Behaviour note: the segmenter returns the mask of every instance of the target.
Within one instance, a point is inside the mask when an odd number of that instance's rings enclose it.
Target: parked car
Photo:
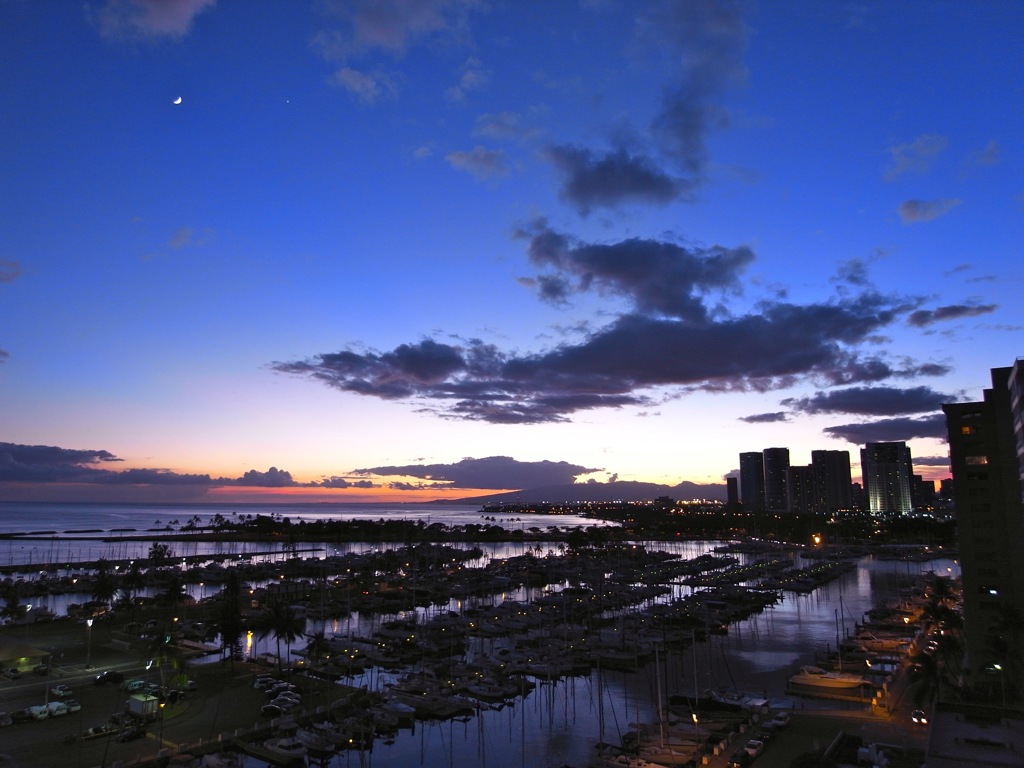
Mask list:
[[[124,679],[124,675],[120,672],[116,670],[107,670],[96,675],[94,682],[98,685],[101,685],[107,683],[114,683],[118,684],[122,683]]]
[[[59,684],[49,689],[52,695],[62,699],[65,698],[69,698],[73,696],[73,692],[67,685]]]
[[[46,706],[49,711],[49,717],[56,717],[65,715],[69,713],[69,707],[62,701],[51,701]]]
[[[4,675],[8,678],[14,680],[20,679],[21,673],[17,668],[13,668],[4,669]]]
[[[4,711],[0,711],[0,727],[4,727],[12,725],[14,721],[11,715]]]
[[[261,675],[256,677],[253,683],[253,687],[259,690],[265,689],[271,687],[279,682],[276,678],[263,675]]]
[[[147,681],[140,679],[132,679],[123,683],[123,689],[130,692],[135,692],[140,691],[147,686]]]
[[[779,711],[769,720],[765,723],[763,727],[773,730],[777,730],[785,728],[790,723],[791,717],[789,713],[785,711]]]
[[[121,731],[114,736],[114,739],[119,742],[125,742],[135,740],[143,737],[147,734],[145,728],[138,726],[131,726]]]
[[[749,739],[744,746],[744,748],[751,757],[758,757],[764,750],[765,745],[764,742],[754,739]]]
[[[28,708],[13,711],[10,716],[13,723],[23,723],[34,719]]]
[[[32,720],[40,720],[47,719],[50,715],[50,711],[46,705],[36,705],[28,708],[29,715]]]
[[[750,765],[753,759],[745,748],[740,748],[733,753],[728,760],[727,764],[728,768],[745,768]]]
[[[284,709],[275,704],[272,703],[264,705],[261,709],[261,714],[266,717],[276,718],[284,714]]]
[[[77,700],[73,698],[69,698],[64,701],[64,704],[67,708],[68,712],[72,713],[77,712],[81,710],[81,704]]]
[[[39,664],[34,667],[33,670],[34,673],[41,676],[45,676],[49,674],[50,670],[49,665],[45,664]]]

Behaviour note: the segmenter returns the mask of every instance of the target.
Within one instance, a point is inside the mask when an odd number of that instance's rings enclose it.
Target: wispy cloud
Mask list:
[[[143,39],[182,38],[191,31],[195,18],[203,11],[214,6],[217,0],[106,0],[105,4],[94,14],[102,36],[117,39]]]
[[[397,86],[391,77],[382,72],[370,72],[362,71],[346,66],[337,70],[332,77],[332,82],[350,93],[359,101],[366,104],[373,104],[385,97],[393,97],[397,92]]]
[[[908,173],[922,174],[928,171],[934,158],[948,147],[948,139],[944,136],[932,134],[925,134],[917,137],[914,141],[890,147],[888,151],[891,157],[891,161],[885,172],[884,177],[887,181],[892,181],[901,176]]]
[[[446,92],[446,98],[452,101],[459,102],[463,101],[468,93],[482,88],[488,81],[491,73],[483,67],[479,59],[471,55],[463,65],[458,84],[449,88]]]
[[[909,418],[905,417],[833,426],[823,430],[828,436],[855,444],[865,444],[869,442],[889,442],[928,438],[943,439],[947,437],[945,416],[941,412],[924,418]]]
[[[940,410],[943,403],[954,402],[956,397],[950,394],[938,392],[928,387],[921,386],[909,388],[883,387],[856,387],[816,393],[809,397],[784,399],[781,404],[800,412],[808,414],[831,413],[844,413],[875,416],[892,416],[934,412]]]
[[[551,485],[572,484],[580,476],[602,470],[563,462],[539,461],[526,462],[503,456],[493,456],[479,459],[466,458],[454,463],[444,464],[412,464],[400,466],[382,466],[352,470],[352,474],[361,474],[377,476],[400,476],[420,478],[443,487],[493,489],[532,488]]]
[[[19,262],[15,261],[0,261],[0,283],[8,282],[12,282],[20,276],[21,272],[21,266]]]
[[[766,413],[756,414],[739,417],[740,421],[753,424],[764,423],[780,423],[789,421],[789,414],[786,412],[770,412]]]
[[[961,203],[961,199],[950,198],[929,201],[912,199],[900,204],[898,211],[903,222],[908,224],[932,221],[946,214]]]
[[[469,173],[478,179],[485,180],[504,175],[508,173],[508,168],[505,162],[504,153],[500,150],[489,150],[481,146],[476,146],[470,151],[452,151],[444,157],[453,168]]]
[[[958,304],[939,307],[933,310],[927,310],[923,309],[912,312],[907,319],[908,324],[917,327],[926,327],[938,322],[954,320],[986,314],[996,311],[999,305],[991,304]]]
[[[560,197],[586,216],[595,208],[610,208],[641,203],[662,205],[675,200],[694,201],[696,191],[705,181],[708,133],[728,124],[728,114],[718,101],[727,85],[742,81],[746,73],[741,61],[746,42],[746,31],[735,3],[694,0],[686,2],[661,1],[648,4],[637,14],[634,43],[643,56],[661,55],[673,62],[674,79],[664,84],[661,101],[649,129],[655,145],[648,149],[620,145],[597,151],[575,145],[562,144],[549,147],[543,155],[561,173]]]

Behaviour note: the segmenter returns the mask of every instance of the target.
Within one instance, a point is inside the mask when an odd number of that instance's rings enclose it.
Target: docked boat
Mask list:
[[[869,681],[861,675],[832,671],[827,671],[817,666],[802,666],[799,672],[789,678],[789,684],[817,687],[849,689],[868,685]]]
[[[283,737],[266,740],[263,745],[265,749],[274,754],[289,759],[296,759],[305,757],[307,753],[307,748],[305,744],[295,737]]]

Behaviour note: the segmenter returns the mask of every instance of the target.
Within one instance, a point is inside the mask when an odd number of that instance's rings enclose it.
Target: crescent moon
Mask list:
[[[173,104],[178,105],[182,104],[182,97],[178,96],[173,102]]]

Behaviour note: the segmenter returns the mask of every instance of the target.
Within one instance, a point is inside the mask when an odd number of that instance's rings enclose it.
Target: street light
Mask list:
[[[87,631],[87,650],[86,669],[91,669],[91,631],[94,620],[93,618],[86,619]]]

